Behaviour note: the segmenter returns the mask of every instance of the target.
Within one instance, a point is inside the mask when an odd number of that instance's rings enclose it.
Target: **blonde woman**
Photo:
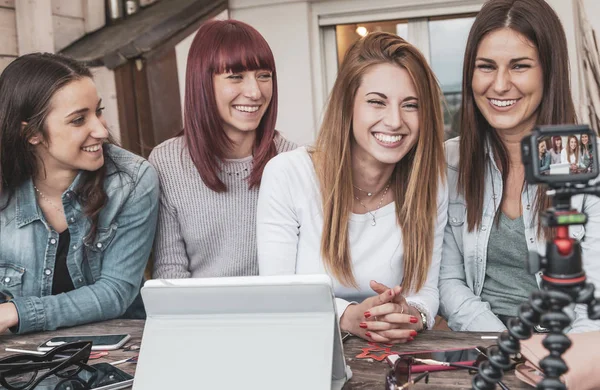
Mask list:
[[[568,138],[567,147],[561,153],[561,158],[563,162],[568,162],[570,165],[572,170],[576,170],[578,167],[580,159],[579,152],[580,152],[579,147],[579,141],[575,135],[570,135]]]
[[[327,106],[322,126],[314,149],[302,148],[276,156],[265,168],[257,209],[257,237],[260,275],[328,273],[333,280],[341,329],[375,342],[400,343],[412,340],[421,329],[431,327],[438,309],[439,296],[437,286],[444,226],[447,219],[447,191],[444,172],[443,125],[440,104],[440,89],[431,70],[420,52],[401,38],[387,33],[371,33],[350,48],[342,65]]]

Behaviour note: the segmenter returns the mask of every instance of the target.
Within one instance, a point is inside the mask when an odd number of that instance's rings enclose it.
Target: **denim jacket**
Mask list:
[[[446,318],[451,329],[462,331],[500,331],[505,329],[504,325],[492,312],[489,304],[480,298],[486,273],[487,248],[492,224],[500,203],[503,187],[501,172],[496,165],[489,144],[486,146],[488,159],[486,163],[483,216],[480,226],[470,233],[467,228],[466,217],[466,204],[463,196],[458,191],[459,139],[455,137],[445,143],[449,189],[448,222],[445,231],[442,259],[439,282],[440,300],[440,314]],[[582,241],[583,266],[589,281],[600,289],[600,200],[596,197],[579,195],[572,198],[572,206],[580,211],[583,203],[588,217],[587,229],[580,225],[570,226],[570,236]],[[537,189],[537,185],[527,185],[522,194],[523,214],[527,247],[529,251],[536,251],[544,256],[546,249],[545,239],[537,239],[537,218],[534,218],[534,201]],[[564,309],[574,321],[568,331],[579,332],[600,329],[600,322],[587,319],[587,308],[582,304]],[[536,276],[539,287],[541,279],[539,271]],[[525,269],[526,254],[524,254],[523,264]]]
[[[75,289],[67,293],[51,295],[56,253],[59,234],[46,221],[37,203],[32,181],[28,180],[16,190],[7,207],[0,212],[0,303],[9,301],[16,305],[19,317],[19,325],[14,331],[21,333],[48,330],[114,318],[122,315],[138,295],[145,267],[151,250],[157,219],[159,187],[157,174],[152,166],[144,159],[114,145],[108,145],[107,174],[103,185],[109,199],[99,215],[97,234],[93,242],[87,243],[84,239],[90,228],[90,220],[86,217],[74,191],[82,177],[81,171],[71,185],[61,196],[71,239],[66,263]],[[0,205],[6,204],[6,194],[0,197]]]

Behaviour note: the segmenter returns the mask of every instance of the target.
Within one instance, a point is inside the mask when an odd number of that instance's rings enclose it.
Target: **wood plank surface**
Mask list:
[[[15,2],[18,47],[19,55],[35,52],[49,52],[51,53],[55,51],[54,42],[54,35],[51,3],[47,0],[28,0],[26,1],[19,1]]]
[[[144,321],[140,320],[113,320],[104,322],[48,332],[20,335],[4,334],[0,335],[0,358],[11,355],[3,349],[7,347],[26,349],[34,349],[40,344],[51,337],[60,336],[131,333],[132,338],[127,344],[140,344]],[[356,359],[357,355],[368,346],[364,340],[354,337],[347,339],[344,345],[346,360],[353,373],[353,378],[345,385],[344,390],[361,390],[371,389],[380,390],[384,388],[385,377],[390,368],[385,362],[378,362],[371,359]],[[417,351],[423,351],[435,349],[466,348],[479,345],[486,346],[492,345],[494,341],[482,340],[480,336],[487,333],[477,333],[438,331],[428,331],[418,335],[412,343],[396,346],[391,349],[398,352]],[[471,389],[471,377],[466,370],[456,370],[431,373],[429,384],[417,384],[414,389]],[[110,351],[109,356],[91,362],[115,361],[134,356],[137,352],[119,351]],[[503,381],[511,389],[527,389],[532,388],[517,380],[513,373],[509,371],[505,376]],[[117,366],[132,375],[135,371],[135,364],[128,363]]]
[[[66,16],[76,18],[82,18],[82,20],[84,16],[83,9],[83,4],[82,0],[51,0],[52,10],[52,14],[57,15]]]
[[[106,21],[105,10],[105,4],[103,0],[83,0],[83,16],[85,24],[85,32],[88,33],[95,31],[105,26]]]
[[[16,18],[16,13],[14,9],[4,8],[0,8],[0,55],[7,55],[14,56],[18,55],[17,37]]]
[[[6,56],[0,55],[0,73],[7,67],[9,63],[16,59],[16,56]]]
[[[86,34],[85,29],[84,18],[75,18],[57,15],[53,15],[52,19],[53,21],[53,28],[55,36],[55,49],[57,52],[61,50],[77,40]]]

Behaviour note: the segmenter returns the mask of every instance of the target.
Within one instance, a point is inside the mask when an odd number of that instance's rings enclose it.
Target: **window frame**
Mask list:
[[[337,56],[337,45],[335,33],[335,25],[344,24],[400,19],[408,19],[408,38],[424,55],[429,63],[430,57],[428,19],[434,17],[455,17],[479,12],[485,0],[405,0],[401,2],[397,0],[385,0],[364,2],[364,0],[331,1],[313,2],[312,7],[312,22],[311,45],[313,72],[314,109],[315,117],[321,122],[323,109],[336,78],[338,69]]]

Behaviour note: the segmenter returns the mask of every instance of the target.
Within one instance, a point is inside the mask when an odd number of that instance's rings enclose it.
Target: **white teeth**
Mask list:
[[[403,137],[403,135],[397,135],[393,136],[380,133],[374,133],[374,137],[376,138],[380,141],[386,143],[395,143],[400,141]]]
[[[491,103],[496,106],[501,107],[505,107],[514,105],[517,101],[518,100],[504,100],[490,99]]]
[[[88,147],[85,147],[81,148],[85,151],[90,152],[95,152],[101,149],[101,145],[99,144]]]
[[[258,111],[259,107],[260,106],[245,106],[237,105],[233,107],[239,111],[246,112],[250,112],[250,113]]]

